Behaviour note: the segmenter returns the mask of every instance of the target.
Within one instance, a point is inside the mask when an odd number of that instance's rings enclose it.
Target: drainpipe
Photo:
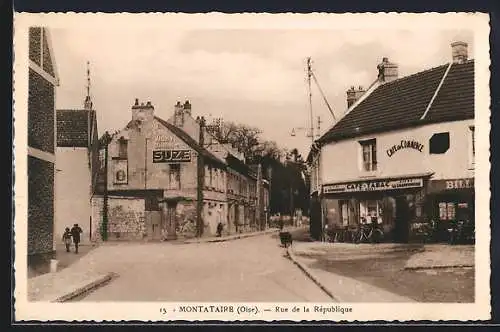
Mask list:
[[[108,149],[109,141],[106,141],[105,144],[105,167],[104,165],[105,173],[104,187],[103,208],[103,214],[102,231],[101,235],[103,241],[107,241],[108,235],[108,180]]]
[[[203,235],[204,223],[202,215],[203,211],[203,193],[205,177],[205,171],[204,158],[202,153],[198,153],[197,160],[197,236],[200,237]],[[199,120],[199,145],[202,149],[204,145],[204,130],[205,120],[202,116]]]

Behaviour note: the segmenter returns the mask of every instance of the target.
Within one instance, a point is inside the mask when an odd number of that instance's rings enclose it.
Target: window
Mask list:
[[[372,140],[362,141],[359,142],[361,146],[362,152],[362,169],[365,171],[374,171],[377,169],[376,146],[376,140],[374,139],[370,139]]]
[[[126,140],[122,137],[119,141],[119,156],[117,156],[121,159],[127,159],[128,157],[128,141]]]
[[[429,143],[429,153],[432,154],[443,154],[447,152],[450,146],[450,137],[449,132],[444,132],[442,133],[436,133],[430,138]]]
[[[180,189],[180,164],[170,164],[169,173],[169,189]]]
[[[364,223],[369,223],[373,222],[382,223],[382,202],[377,200],[370,200],[368,201],[364,201],[360,202],[360,215],[361,219],[360,222],[366,224]]]
[[[342,224],[343,226],[347,226],[349,223],[349,206],[348,201],[342,201],[341,204],[341,208]]]
[[[99,161],[100,169],[104,169],[105,167],[105,149],[100,149],[99,152]]]
[[[475,128],[476,127],[473,126],[469,127],[470,136],[469,141],[470,139],[470,153],[469,151],[470,157],[470,161],[471,167],[474,167],[475,161]]]
[[[455,218],[455,203],[451,202],[440,202],[438,206],[439,206],[439,219],[442,220],[454,220]]]

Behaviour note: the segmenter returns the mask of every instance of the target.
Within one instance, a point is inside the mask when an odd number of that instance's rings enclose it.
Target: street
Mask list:
[[[288,302],[332,302],[330,298],[284,255],[286,250],[278,245],[280,240],[268,234],[239,240],[216,243],[190,244],[158,243],[128,243],[106,244],[92,251],[75,264],[74,268],[93,269],[105,272],[117,272],[119,276],[107,285],[91,293],[79,301],[184,301],[211,302],[215,301]]]

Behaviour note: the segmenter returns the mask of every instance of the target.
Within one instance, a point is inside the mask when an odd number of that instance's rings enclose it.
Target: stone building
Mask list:
[[[103,211],[107,210],[107,221],[105,226],[109,239],[149,239],[153,240],[172,239],[196,236],[199,167],[202,167],[204,175],[202,192],[203,202],[201,213],[203,222],[202,236],[211,236],[215,235],[218,222],[224,224],[225,234],[250,230],[255,223],[255,213],[257,177],[251,170],[230,147],[219,143],[205,129],[201,118],[194,119],[191,112],[191,105],[187,100],[183,105],[179,102],[175,105],[173,115],[166,121],[154,115],[154,106],[149,102],[141,104],[137,99],[131,110],[132,119],[125,127],[114,135],[106,146],[107,150],[106,162],[107,170],[106,200],[100,192],[94,199],[94,231],[97,238],[102,227],[97,221],[103,220]]]
[[[452,222],[459,220],[474,223],[474,162],[475,148],[474,141],[474,60],[467,60],[467,43],[452,43],[452,62],[405,77],[398,78],[397,65],[389,62],[386,57],[378,67],[379,73],[377,80],[353,102],[353,90],[347,92],[349,106],[344,117],[331,128],[318,140],[308,156],[308,161],[311,168],[311,184],[312,212],[311,233],[318,239],[325,224],[338,228],[346,228],[372,222],[378,223],[388,238],[397,242],[420,241],[417,237],[419,228],[432,220],[437,222],[437,237],[443,241],[446,237],[446,230]]]
[[[52,50],[49,31],[42,27],[30,27],[29,32],[28,120],[28,224],[27,243],[28,263],[30,267],[40,264],[45,265],[53,256],[55,251],[54,234],[54,216],[55,212],[54,195],[56,129],[55,124],[56,119],[55,112],[55,87],[59,85],[54,54]]]
[[[83,230],[81,241],[90,241],[92,232],[91,199],[96,190],[97,180],[97,173],[99,169],[99,152],[97,122],[97,115],[92,106],[91,98],[87,94],[83,109],[65,109],[57,110],[57,134],[56,163],[56,208],[55,235],[56,239],[61,239],[64,232],[65,227],[70,227],[77,222]]]

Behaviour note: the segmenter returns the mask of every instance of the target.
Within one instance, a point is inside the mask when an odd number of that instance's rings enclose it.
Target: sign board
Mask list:
[[[127,184],[128,182],[128,164],[127,160],[113,160],[113,183],[116,184]]]
[[[386,150],[387,156],[391,157],[398,151],[404,149],[412,149],[416,150],[420,152],[423,152],[424,145],[416,141],[412,140],[401,140],[398,144],[394,144],[393,146]]]
[[[434,180],[430,181],[429,186],[429,192],[438,192],[446,190],[474,189],[474,178],[463,178],[461,179]]]
[[[170,163],[191,162],[191,150],[154,150],[153,153],[153,163]]]
[[[359,192],[375,191],[394,190],[412,188],[418,188],[423,186],[423,178],[413,178],[411,179],[381,180],[364,181],[358,182],[335,184],[331,184],[323,185],[323,193],[326,194],[340,193]]]
[[[160,150],[177,149],[181,146],[180,145],[179,142],[177,138],[171,135],[158,134],[154,136],[154,149]]]

